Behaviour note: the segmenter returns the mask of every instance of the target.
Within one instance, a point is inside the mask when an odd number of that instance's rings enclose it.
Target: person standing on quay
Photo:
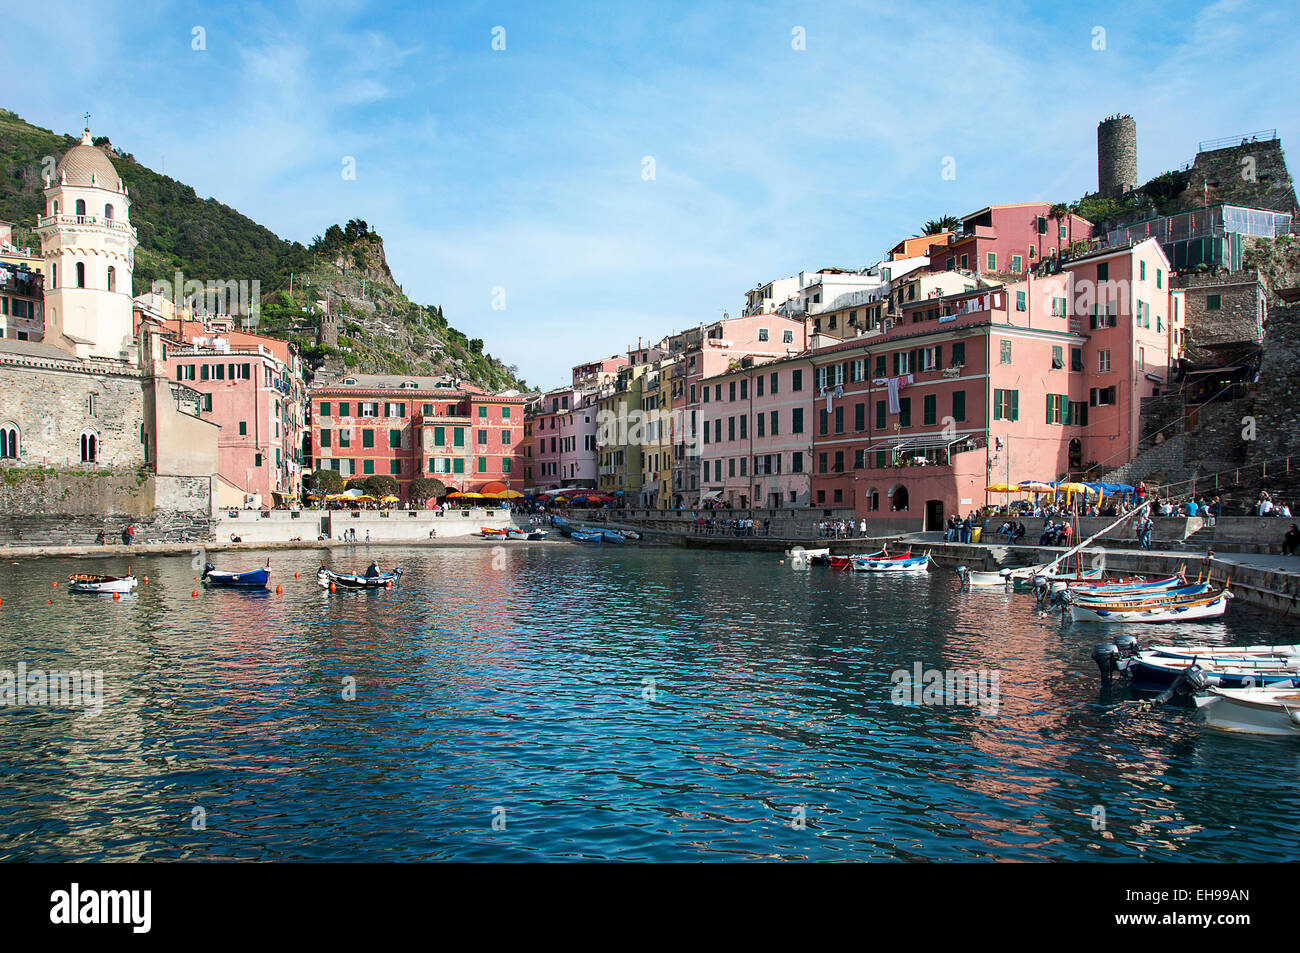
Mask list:
[[[1152,547],[1151,538],[1152,532],[1154,528],[1154,521],[1148,516],[1144,516],[1142,520],[1139,524],[1140,544],[1141,548],[1150,551]]]

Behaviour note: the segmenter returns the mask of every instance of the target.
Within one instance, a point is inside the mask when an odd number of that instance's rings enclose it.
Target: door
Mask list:
[[[332,537],[331,517],[327,515],[320,517],[320,528],[319,533],[327,539],[331,539]]]
[[[942,500],[929,500],[926,502],[925,519],[925,530],[944,530],[944,509]]]

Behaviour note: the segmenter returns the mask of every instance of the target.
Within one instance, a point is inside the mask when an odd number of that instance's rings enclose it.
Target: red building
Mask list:
[[[473,385],[447,377],[401,377],[385,375],[351,375],[335,383],[310,388],[312,444],[315,468],[334,470],[346,479],[385,474],[397,479],[404,499],[412,479],[421,476],[436,478],[450,489],[479,492],[486,484],[500,482],[513,489],[524,488],[524,398],[513,391],[492,396]]]

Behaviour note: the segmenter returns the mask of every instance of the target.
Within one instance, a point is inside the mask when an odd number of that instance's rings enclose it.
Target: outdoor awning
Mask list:
[[[701,495],[701,500],[709,500],[719,498],[722,494],[724,490],[711,490],[706,492]]]

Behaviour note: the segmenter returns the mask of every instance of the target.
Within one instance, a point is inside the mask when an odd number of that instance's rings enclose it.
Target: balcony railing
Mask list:
[[[99,216],[60,214],[40,217],[37,224],[38,228],[61,226],[73,226],[100,227],[124,233],[135,237],[136,229],[125,222]]]

